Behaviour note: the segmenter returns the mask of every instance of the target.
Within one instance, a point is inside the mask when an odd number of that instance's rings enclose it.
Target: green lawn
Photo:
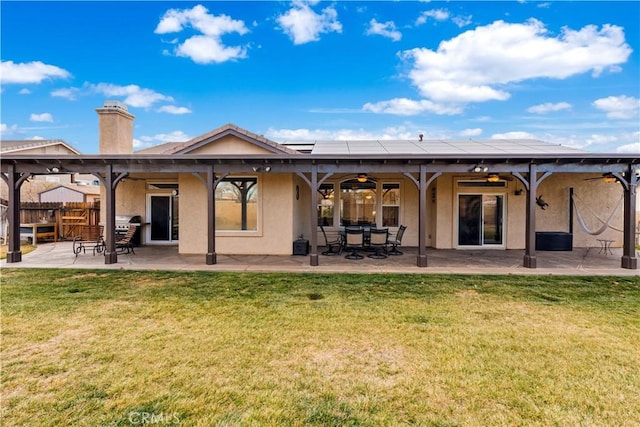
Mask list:
[[[640,278],[533,276],[250,274],[227,273],[3,269],[1,289],[2,363],[2,425],[162,425],[375,426],[422,425],[445,426],[530,425],[633,426],[640,424]]]

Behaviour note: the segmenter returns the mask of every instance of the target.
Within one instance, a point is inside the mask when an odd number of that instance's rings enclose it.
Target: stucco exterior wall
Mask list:
[[[292,191],[292,177],[288,174],[279,174],[267,173],[258,175],[258,231],[232,231],[216,230],[216,252],[220,254],[259,254],[290,255],[292,251],[292,243],[295,239],[292,227],[292,212],[294,208],[292,201],[295,197]],[[179,205],[180,209],[180,229],[179,250],[180,254],[205,254],[207,250],[206,221],[207,215],[207,202],[206,187],[196,178],[189,174],[181,174],[179,179],[180,191]]]
[[[311,232],[310,206],[312,196],[308,186],[301,178],[293,174],[259,173],[258,231],[217,231],[216,249],[219,254],[291,254],[293,241],[302,233],[308,239]],[[594,215],[606,220],[615,208],[612,226],[622,230],[623,208],[621,198],[623,193],[620,184],[608,184],[598,180],[583,180],[592,175],[554,174],[541,183],[537,193],[550,205],[544,210],[536,206],[536,231],[569,231],[569,188],[573,187],[578,199],[578,208],[589,228],[595,230],[603,224]],[[167,190],[147,190],[147,182],[179,182],[180,224],[179,251],[183,254],[205,254],[207,249],[206,230],[207,200],[205,184],[189,173],[177,175],[157,175],[146,180],[130,179],[119,184],[116,193],[116,214],[140,215],[148,222],[146,200],[149,193],[167,193]],[[442,175],[427,189],[427,214],[426,245],[442,249],[456,248],[457,190],[456,181],[465,177]],[[505,195],[505,249],[523,249],[525,240],[526,190],[516,196],[516,189],[523,189],[523,185],[514,179],[506,187],[494,190],[480,188],[477,192],[497,192]],[[408,226],[403,242],[404,246],[418,246],[418,190],[412,182],[400,175],[382,175],[375,177],[381,182],[401,182],[400,223]],[[614,247],[622,246],[622,232],[610,229],[596,236],[586,233],[574,218],[574,247],[599,247],[596,238],[614,239]],[[340,180],[326,180],[336,187],[335,230],[339,222],[339,196]],[[322,234],[318,232],[318,243],[323,244]],[[296,185],[300,196],[296,199]]]
[[[611,221],[611,226],[623,230],[623,187],[618,183],[607,183],[601,180],[584,180],[594,175],[568,174],[553,174],[541,183],[538,189],[538,194],[550,205],[544,210],[537,208],[536,213],[537,231],[569,231],[569,188],[573,187],[576,203],[578,210],[589,230],[596,231],[604,224],[596,218],[598,217],[606,221],[615,209],[615,213]],[[612,247],[622,247],[623,232],[608,228],[599,235],[592,235],[588,233],[580,226],[574,210],[573,239],[573,247],[600,247],[596,239],[607,239],[614,240]]]
[[[611,184],[598,180],[583,180],[594,175],[568,174],[557,173],[552,175],[541,183],[537,192],[549,206],[544,210],[536,205],[536,231],[569,231],[569,188],[574,187],[574,192],[579,198],[578,207],[589,229],[595,231],[603,224],[595,215],[606,220],[614,209],[618,209],[610,222],[613,227],[622,230],[623,208],[621,200],[623,193],[620,184]],[[456,180],[465,178],[445,175],[437,178],[436,248],[447,249],[456,247],[457,193]],[[517,189],[523,190],[523,185],[515,180],[507,182],[507,188],[492,190],[479,188],[477,192],[495,193],[505,193],[505,238],[505,249],[521,249],[525,248],[526,210],[526,190],[519,195],[515,194]],[[622,232],[610,229],[596,236],[587,233],[580,227],[574,211],[573,242],[574,247],[600,247],[597,238],[614,240],[613,247],[622,246]]]
[[[436,216],[436,231],[435,248],[444,249],[449,249],[453,247],[454,237],[453,217],[454,213],[454,200],[453,175],[442,175],[436,179],[436,203],[437,207]]]
[[[305,181],[296,175],[292,175],[292,230],[293,240],[295,240],[302,234],[305,239],[309,239],[311,232],[311,216],[309,212],[311,204],[311,192],[309,187]],[[318,233],[318,244],[320,245],[324,243],[323,238],[321,233]],[[299,197],[295,196],[299,193]]]
[[[227,135],[202,147],[190,151],[190,154],[230,154],[234,155],[253,154],[269,154],[270,151],[256,145],[240,139],[233,135]]]

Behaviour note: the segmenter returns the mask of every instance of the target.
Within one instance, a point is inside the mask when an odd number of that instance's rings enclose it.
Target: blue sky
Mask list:
[[[137,148],[195,137],[230,122],[277,141],[344,139],[415,139],[420,132],[428,139],[535,138],[598,153],[640,153],[640,1],[541,2],[417,1],[374,2],[342,1],[84,2],[59,2],[1,1],[1,139],[63,139],[87,155],[98,151],[97,118],[95,111],[106,100],[124,101],[135,118],[134,138]]]

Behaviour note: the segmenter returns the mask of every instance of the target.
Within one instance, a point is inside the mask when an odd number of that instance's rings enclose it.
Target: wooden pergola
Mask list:
[[[427,188],[441,175],[447,173],[467,173],[480,164],[493,173],[510,174],[521,182],[527,193],[524,267],[536,269],[537,263],[535,244],[536,214],[536,193],[540,183],[554,173],[587,173],[612,174],[624,190],[623,250],[621,268],[638,269],[635,251],[636,195],[640,177],[640,157],[636,155],[567,154],[531,155],[513,154],[459,157],[455,155],[363,155],[352,157],[290,153],[261,155],[150,155],[68,155],[56,157],[49,155],[5,155],[0,160],[2,176],[9,188],[8,207],[9,237],[7,263],[21,262],[19,223],[20,187],[30,176],[55,173],[87,173],[95,175],[106,189],[106,206],[105,233],[106,239],[105,264],[118,263],[115,242],[115,224],[116,186],[131,173],[190,173],[197,177],[207,189],[208,201],[207,235],[208,241],[205,263],[217,264],[215,233],[215,186],[231,173],[251,173],[268,166],[271,173],[292,173],[300,177],[314,194],[325,180],[336,174],[381,173],[403,174],[417,187],[419,195],[418,215],[419,227],[417,266],[427,267],[426,243],[427,211]],[[317,233],[310,233],[310,265],[319,266]],[[317,227],[316,200],[311,196],[310,224]]]

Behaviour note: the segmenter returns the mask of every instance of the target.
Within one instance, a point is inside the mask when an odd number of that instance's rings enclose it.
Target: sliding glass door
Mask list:
[[[458,246],[502,246],[504,242],[503,230],[504,208],[504,196],[493,194],[458,194]]]

